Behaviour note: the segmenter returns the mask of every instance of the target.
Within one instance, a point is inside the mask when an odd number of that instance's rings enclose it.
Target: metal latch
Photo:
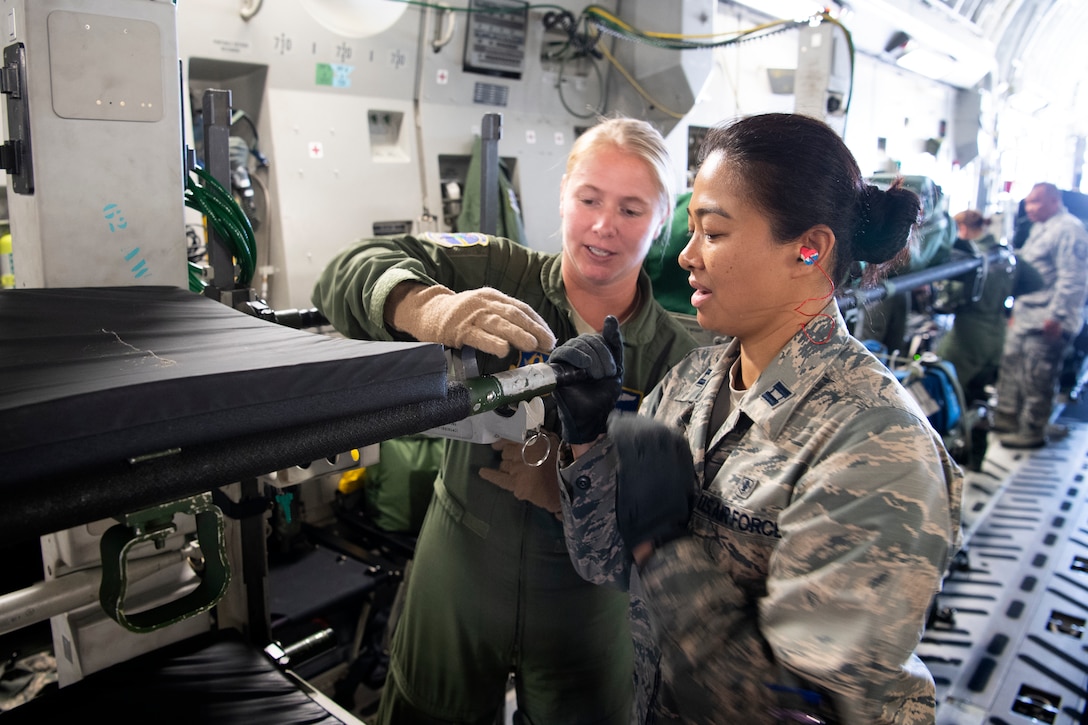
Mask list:
[[[230,580],[230,571],[226,556],[223,518],[220,509],[214,505],[210,493],[203,494],[118,517],[120,523],[107,530],[101,538],[102,579],[99,592],[100,603],[107,615],[132,632],[150,632],[209,610],[223,597]],[[172,519],[177,514],[189,514],[195,517],[197,539],[204,561],[199,584],[189,593],[177,599],[145,611],[131,613],[125,612],[125,599],[128,586],[127,564],[130,553],[139,544],[150,541],[158,550],[163,547],[168,537],[178,530]]]

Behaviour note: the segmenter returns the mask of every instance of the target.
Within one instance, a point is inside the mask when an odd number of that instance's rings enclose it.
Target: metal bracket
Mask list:
[[[544,404],[540,396],[526,400],[517,401],[515,407],[507,406],[473,415],[462,420],[423,431],[423,435],[482,443],[490,443],[500,439],[516,441],[524,441],[531,431],[539,429],[543,425],[545,414]]]
[[[10,139],[3,143],[0,153],[0,166],[12,176],[9,185],[14,192],[22,194],[34,194],[34,182],[29,110],[26,89],[26,51],[22,43],[7,45],[3,51],[3,65],[0,69],[0,93],[7,95],[7,122]]]
[[[102,577],[99,593],[100,602],[106,614],[130,631],[143,633],[153,631],[209,610],[223,597],[230,580],[230,571],[226,556],[223,518],[220,509],[213,504],[211,493],[204,494],[119,517],[120,523],[107,530],[101,539]],[[197,541],[204,558],[204,564],[199,583],[195,589],[178,599],[142,612],[126,613],[124,604],[128,584],[127,563],[129,553],[139,544],[150,541],[159,549],[176,529],[172,518],[178,513],[194,515],[196,521]]]

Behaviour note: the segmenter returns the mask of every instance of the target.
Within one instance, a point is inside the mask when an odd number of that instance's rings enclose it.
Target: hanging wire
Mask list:
[[[825,12],[821,14],[821,21],[831,23],[839,29],[844,37],[848,50],[850,69],[849,77],[850,81],[845,103],[843,109],[844,115],[848,114],[851,104],[853,92],[853,82],[855,66],[855,48],[850,31],[839,21]]]
[[[605,44],[599,42],[599,36],[606,34],[624,40],[638,42],[668,49],[684,50],[722,47],[783,32],[803,24],[797,21],[777,21],[761,25],[751,29],[726,33],[685,36],[681,34],[641,32],[598,6],[589,6],[582,12],[588,23],[592,25],[598,37],[595,46],[645,101],[663,113],[678,120],[685,115],[668,107],[649,94],[634,77],[607,48]],[[697,42],[694,38],[718,37],[728,35],[728,39],[709,43]]]
[[[185,197],[185,205],[202,213],[213,230],[224,243],[235,259],[238,266],[237,283],[244,288],[252,282],[256,267],[256,242],[250,222],[230,192],[225,189],[221,183],[201,167],[196,166],[191,169],[193,175],[188,176]],[[193,285],[192,271],[190,267],[190,289]]]
[[[682,119],[684,114],[670,109],[652,97],[637,81],[631,74],[607,49],[604,44],[600,44],[600,48],[605,57],[646,101],[654,107],[669,116],[678,119]]]
[[[562,40],[547,42],[543,59],[559,63],[560,80],[558,91],[560,102],[568,112],[578,118],[586,119],[594,117],[602,111],[599,107],[586,114],[574,110],[564,96],[562,81],[567,65],[574,60],[585,60],[592,64],[598,77],[603,77],[594,60],[606,59],[624,77],[647,102],[664,113],[675,118],[682,118],[682,114],[668,108],[653,98],[600,41],[603,35],[671,50],[693,50],[719,48],[764,38],[794,29],[812,22],[832,22],[843,32],[849,49],[851,82],[844,109],[849,110],[853,90],[854,50],[851,34],[842,24],[825,11],[803,20],[790,19],[775,20],[742,30],[700,34],[669,33],[639,30],[600,5],[588,5],[576,19],[568,9],[552,4],[542,4],[496,8],[468,7],[450,7],[443,3],[420,0],[393,0],[406,4],[455,12],[495,14],[520,14],[532,10],[548,9],[544,16],[546,31],[558,32],[564,36]]]
[[[560,102],[567,112],[579,119],[591,119],[597,117],[603,113],[604,91],[604,85],[603,76],[597,63],[590,61],[588,64],[594,71],[601,94],[599,101],[595,107],[586,106],[590,109],[587,113],[579,113],[572,108],[564,96],[564,84],[565,78],[564,71],[571,60],[564,57],[559,63],[557,90]]]
[[[198,264],[191,261],[187,263],[188,269],[188,286],[191,292],[201,293],[207,285],[204,275],[204,268]]]
[[[755,26],[749,29],[710,34],[697,34],[691,35],[642,31],[631,26],[600,6],[590,5],[583,10],[583,14],[603,32],[611,34],[623,39],[675,50],[705,49],[731,45],[748,40],[765,37],[807,24],[808,20],[777,20]],[[726,35],[725,39],[708,42],[701,42],[709,38],[718,38]]]
[[[551,29],[565,30],[568,37],[551,51],[553,56],[595,57],[607,60],[647,103],[670,117],[682,119],[683,113],[671,109],[653,97],[634,77],[600,39],[606,35],[630,42],[635,42],[672,50],[701,50],[731,46],[768,37],[792,30],[812,22],[832,22],[844,33],[849,49],[851,79],[854,66],[854,48],[849,31],[825,11],[806,20],[776,20],[742,30],[707,34],[691,34],[665,33],[639,30],[600,6],[590,5],[583,10],[579,22],[571,17],[560,22],[553,22]],[[847,111],[852,95],[852,83],[846,102]],[[562,95],[560,99],[566,109],[572,112]],[[580,33],[575,31],[579,24],[584,28]]]

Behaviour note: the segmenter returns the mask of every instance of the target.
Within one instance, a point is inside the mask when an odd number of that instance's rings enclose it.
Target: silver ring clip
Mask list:
[[[551,439],[538,428],[533,430],[526,437],[521,450],[522,459],[525,464],[531,467],[539,467],[546,461],[551,452],[552,444]],[[529,460],[526,455],[527,451],[538,443],[536,442],[543,440],[545,444],[543,453],[540,458],[533,461]]]

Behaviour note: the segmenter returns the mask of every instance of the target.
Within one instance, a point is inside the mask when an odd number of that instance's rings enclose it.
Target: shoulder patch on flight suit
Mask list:
[[[529,365],[546,362],[549,358],[550,354],[537,351],[527,352],[521,352],[517,367],[523,367]]]
[[[486,246],[489,241],[488,236],[480,233],[444,233],[426,232],[418,235],[417,238],[431,242],[440,246],[449,247]]]

